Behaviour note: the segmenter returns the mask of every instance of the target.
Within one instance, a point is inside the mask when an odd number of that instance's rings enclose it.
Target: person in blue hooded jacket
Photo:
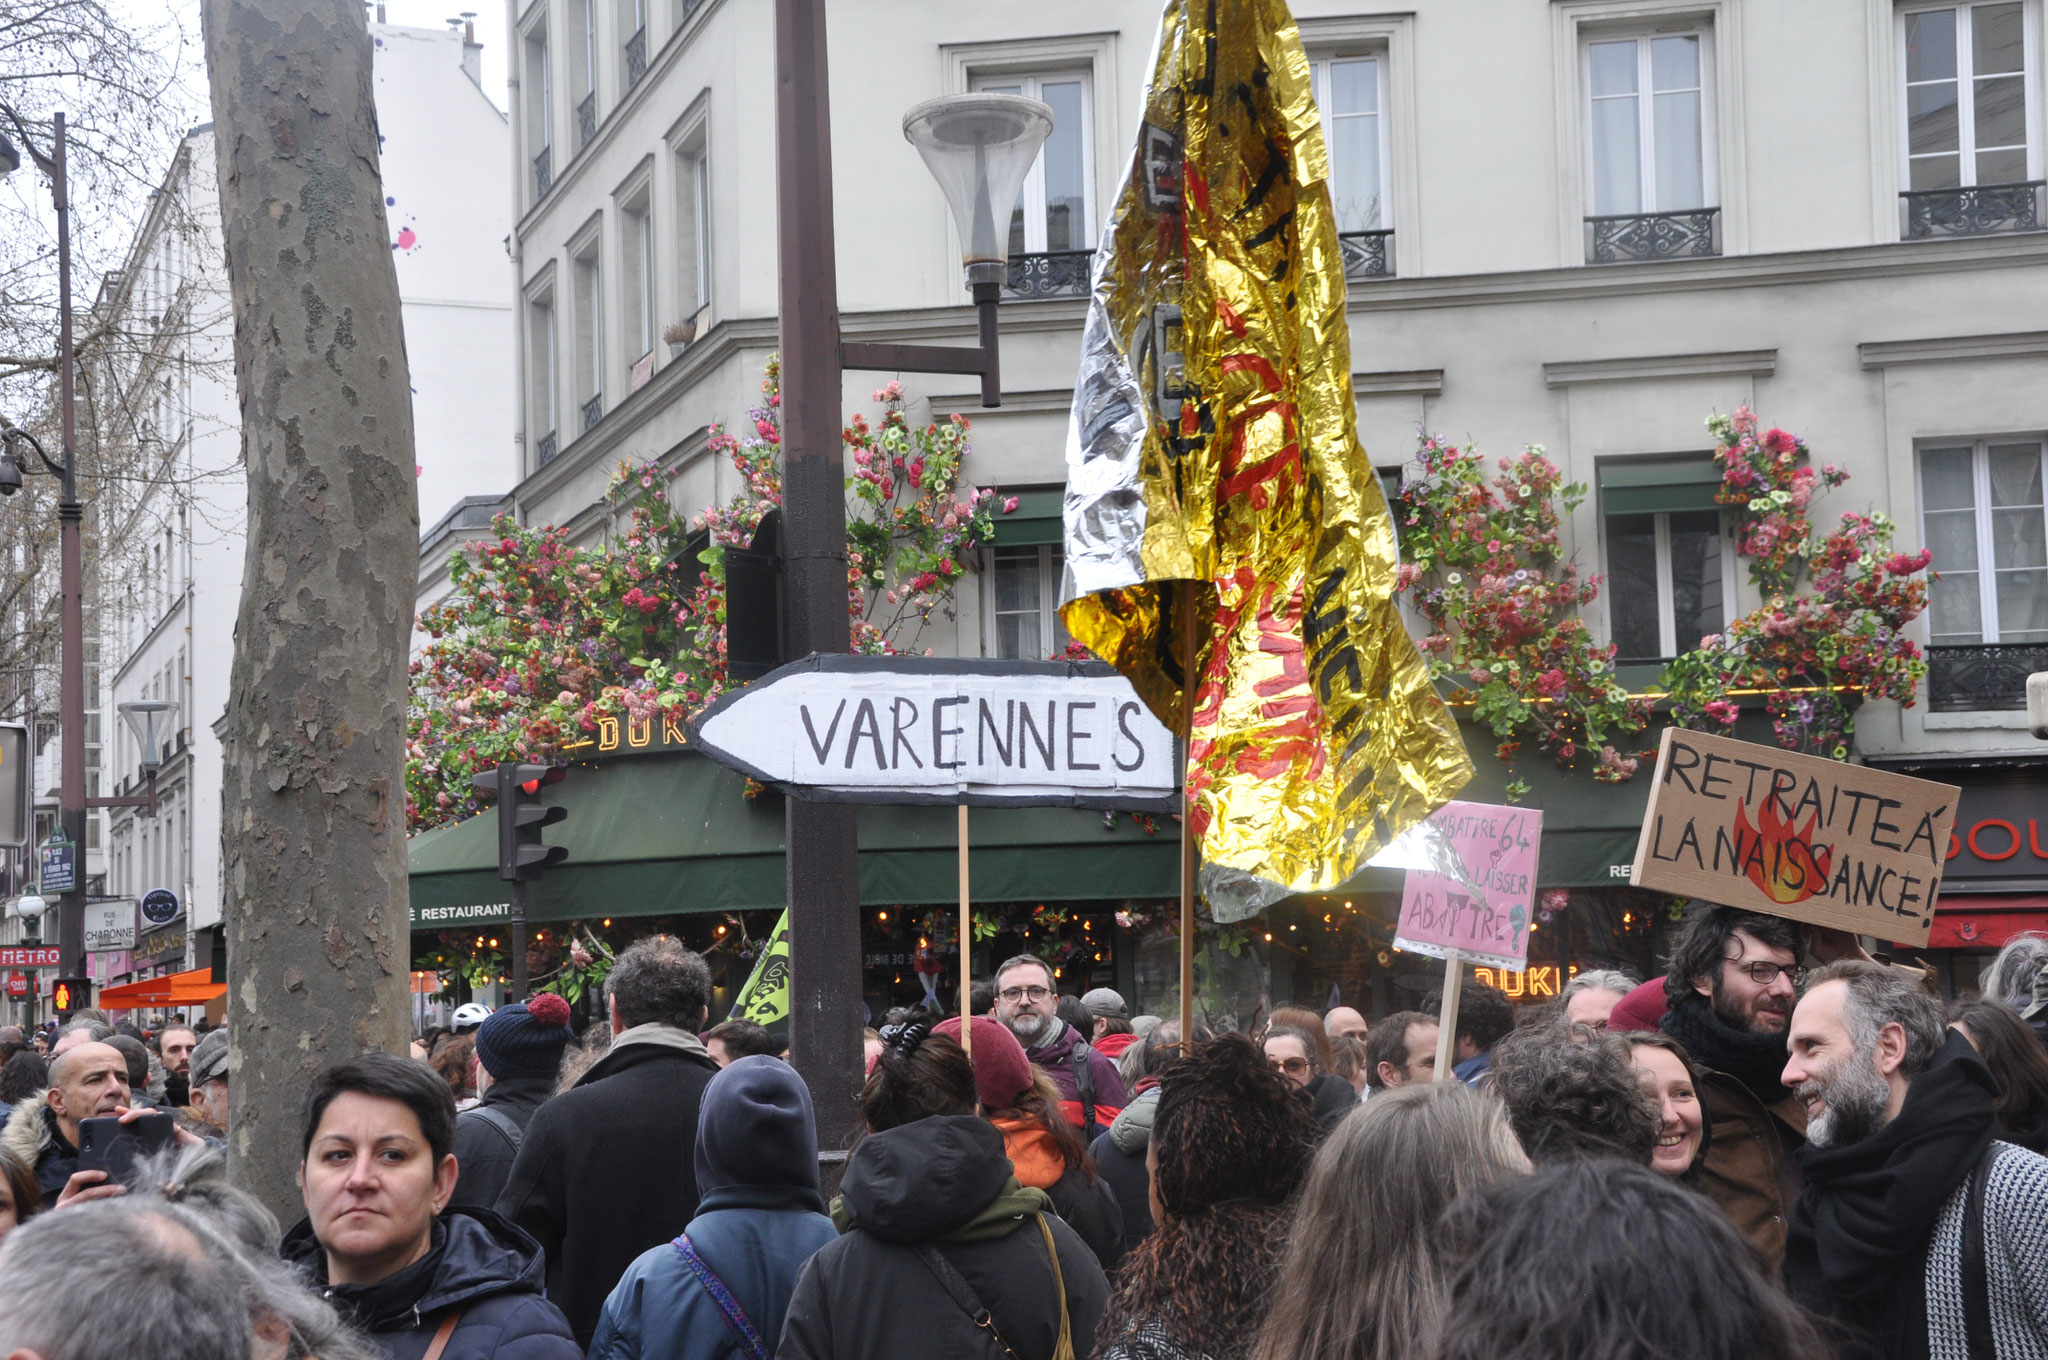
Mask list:
[[[711,1080],[703,1096],[695,1152],[695,1172],[702,1199],[681,1237],[637,1257],[605,1302],[588,1360],[763,1360],[774,1355],[796,1278],[810,1256],[838,1236],[820,1195],[814,1116],[808,1087],[794,1069],[778,1058],[752,1055],[735,1061]]]

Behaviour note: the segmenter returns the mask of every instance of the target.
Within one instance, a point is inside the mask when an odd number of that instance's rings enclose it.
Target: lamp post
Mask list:
[[[979,344],[976,349],[841,342],[837,304],[825,0],[776,0],[778,242],[787,656],[849,651],[841,398],[843,367],[980,374],[984,407],[999,405],[996,310],[1006,267],[1009,219],[1023,178],[1053,124],[1049,107],[1017,96],[969,95],[927,102],[911,110],[904,129],[940,182],[962,231],[968,282],[977,305]],[[834,1183],[850,1142],[861,1067],[858,849],[854,806],[790,799],[786,802],[786,854],[790,931],[792,1057],[811,1087],[827,1184]]]
[[[75,386],[70,278],[70,254],[65,115],[54,115],[52,149],[47,155],[37,149],[14,110],[0,105],[35,165],[50,177],[57,224],[59,291],[59,360],[61,463],[52,461],[33,437],[17,429],[6,430],[0,469],[0,494],[10,495],[20,488],[22,470],[13,452],[17,439],[29,441],[46,467],[60,478],[59,517],[60,557],[60,828],[77,855],[83,855],[87,801],[85,784],[82,511],[76,489]],[[58,897],[60,977],[82,976],[84,964],[84,875],[76,875],[73,890]],[[0,176],[20,168],[20,151],[0,133]]]

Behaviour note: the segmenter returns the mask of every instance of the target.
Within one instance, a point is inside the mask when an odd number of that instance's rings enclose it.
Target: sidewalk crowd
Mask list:
[[[856,1140],[826,1197],[811,1094],[779,1036],[743,1020],[708,1027],[712,978],[702,958],[662,935],[622,951],[605,985],[605,1020],[578,1037],[560,997],[457,1011],[457,1033],[333,1064],[306,1090],[298,1133],[304,1217],[288,1228],[227,1177],[229,1036],[168,1023],[150,1037],[87,1012],[53,1032],[0,1028],[0,1354],[12,1360],[358,1360],[869,1360],[913,1356],[1043,1360],[2042,1360],[2048,1347],[2048,937],[2019,936],[1997,958],[1982,995],[1944,1006],[1918,972],[1870,958],[1852,937],[1697,902],[1676,934],[1663,978],[1583,972],[1549,1008],[1519,1010],[1494,989],[1467,983],[1440,1074],[1438,1006],[1371,1019],[1353,1009],[1274,1008],[1249,1036],[1132,1015],[1114,990],[1063,997],[1047,964],[1022,955],[1000,965],[966,1021],[911,1008],[868,1032]],[[169,1144],[110,1180],[94,1137],[168,1115]]]

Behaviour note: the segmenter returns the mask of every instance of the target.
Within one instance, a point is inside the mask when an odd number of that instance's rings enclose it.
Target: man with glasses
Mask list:
[[[1059,1019],[1055,1011],[1058,1000],[1051,968],[1036,956],[1020,955],[1005,961],[996,972],[996,1018],[1014,1034],[1032,1063],[1046,1070],[1060,1089],[1065,1116],[1090,1140],[1107,1127],[1126,1102],[1127,1095],[1115,1062],[1089,1045],[1085,1037]]]
[[[1696,902],[1673,937],[1664,989],[1670,1007],[1660,1027],[1685,1046],[1698,1069],[1698,1094],[1708,1120],[1711,1141],[1697,1171],[1699,1188],[1715,1201],[1776,1275],[1783,1258],[1788,1222],[1796,1192],[1793,1156],[1805,1143],[1806,1112],[1780,1082],[1788,1055],[1786,1033],[1805,973],[1798,960],[1800,929],[1790,920]]]

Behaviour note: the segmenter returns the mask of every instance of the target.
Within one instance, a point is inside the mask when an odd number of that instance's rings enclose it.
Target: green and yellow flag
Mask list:
[[[772,1026],[788,1018],[790,1010],[789,915],[785,908],[744,986],[739,993],[728,1018],[752,1020],[764,1026]]]
[[[1188,734],[1189,828],[1200,837],[1204,894],[1218,919],[1238,919],[1287,894],[1333,888],[1394,837],[1452,797],[1471,777],[1470,757],[1393,602],[1398,549],[1388,508],[1356,431],[1343,260],[1328,188],[1329,163],[1300,36],[1284,0],[1173,0],[1167,4],[1136,153],[1098,250],[1068,439],[1063,616],[1071,633],[1128,676],[1162,722]]]

